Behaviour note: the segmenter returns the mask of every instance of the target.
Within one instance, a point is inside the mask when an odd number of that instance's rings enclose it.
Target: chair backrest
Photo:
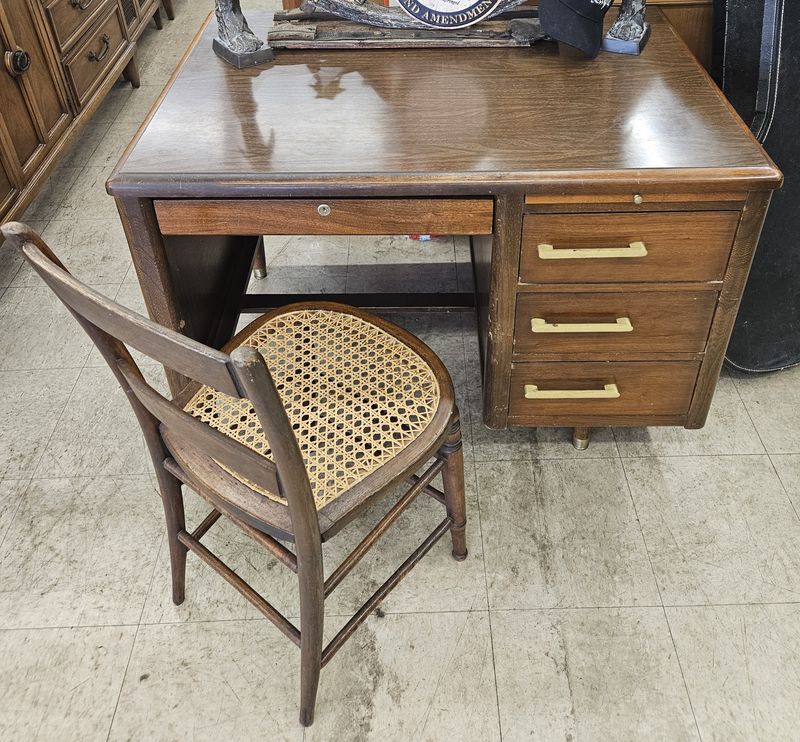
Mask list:
[[[298,529],[297,518],[306,521],[316,510],[302,457],[281,401],[265,362],[254,348],[241,348],[227,355],[162,326],[109,299],[74,278],[36,232],[21,223],[7,223],[0,228],[7,241],[18,250],[89,334],[127,394],[145,434],[157,471],[163,462],[166,445],[161,436],[159,425],[163,425],[172,437],[189,444],[226,469],[287,500],[294,529]],[[188,378],[236,398],[247,398],[255,409],[271,448],[274,463],[191,415],[163,396],[147,382],[127,348],[133,348]]]

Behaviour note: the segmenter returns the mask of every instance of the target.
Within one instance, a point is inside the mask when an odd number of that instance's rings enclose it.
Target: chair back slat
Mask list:
[[[174,435],[177,439],[191,442],[191,446],[214,459],[216,463],[248,480],[262,489],[277,495],[281,493],[275,464],[233,439],[228,437],[176,406],[143,381],[139,373],[124,360],[120,360],[117,365],[138,401],[166,428],[168,437]]]
[[[22,247],[23,253],[36,271],[66,306],[93,325],[128,346],[136,349],[165,366],[187,377],[212,387],[231,396],[239,398],[241,394],[232,376],[227,355],[162,326],[120,305],[78,281],[64,269],[58,266],[33,242],[28,242]]]

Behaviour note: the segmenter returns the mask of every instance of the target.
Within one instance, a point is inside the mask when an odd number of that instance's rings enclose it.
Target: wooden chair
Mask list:
[[[72,277],[38,235],[24,224],[8,223],[1,231],[63,302],[94,341],[129,398],[143,432],[154,465],[165,512],[171,561],[173,601],[183,603],[187,551],[209,564],[301,649],[301,725],[312,724],[320,672],[368,615],[447,531],[451,533],[453,558],[466,558],[464,478],[460,428],[451,380],[441,361],[426,345],[402,329],[357,309],[330,303],[295,304],[270,312],[252,323],[219,351],[165,328],[108,299]],[[446,517],[323,648],[324,601],[416,497],[424,493],[444,504]],[[300,629],[295,626],[201,543],[201,538],[223,514],[299,576]],[[321,547],[364,508],[404,481],[409,487],[364,539],[325,580]],[[168,400],[148,384],[126,348],[133,347],[191,380],[177,399]],[[214,508],[192,532],[186,530],[181,484],[189,485]],[[441,472],[443,492],[430,485]],[[281,542],[294,543],[293,551]]]

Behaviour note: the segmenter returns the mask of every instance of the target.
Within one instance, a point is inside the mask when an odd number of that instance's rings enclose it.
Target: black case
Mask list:
[[[784,174],[784,188],[774,194],[727,354],[728,363],[738,369],[751,372],[765,372],[800,364],[800,0],[715,0],[714,74],[717,82]]]

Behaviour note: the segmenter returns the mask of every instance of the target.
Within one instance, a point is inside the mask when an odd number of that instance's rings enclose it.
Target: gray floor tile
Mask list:
[[[296,648],[266,620],[255,621],[198,623],[182,625],[143,625],[139,629],[109,737],[111,741],[146,740],[153,742],[189,739],[197,741],[302,740],[302,728],[298,723],[299,682],[298,677],[299,654]]]
[[[703,740],[725,742],[764,740],[789,742],[797,739],[800,726],[800,705],[797,698],[800,685],[800,605],[752,605],[746,606],[668,608],[668,618],[698,724]]]
[[[695,605],[800,600],[800,522],[767,456],[743,457],[684,457],[623,460],[647,546],[665,605]]]
[[[57,167],[49,177],[45,185],[25,212],[23,219],[26,223],[51,219],[57,212],[65,198],[70,194],[82,172],[82,167]]]
[[[734,382],[751,417],[768,453],[800,453],[800,376],[800,366],[780,372],[754,375],[734,374]]]
[[[10,370],[56,368],[81,368],[86,361],[92,348],[91,340],[68,310],[47,286],[34,287],[8,288],[0,298],[0,370]],[[109,286],[93,286],[100,292],[113,296],[119,288],[117,284]]]
[[[800,513],[800,455],[773,455],[770,458],[784,487],[794,506],[796,512]]]
[[[116,165],[124,151],[135,135],[141,122],[124,122],[117,119],[114,125],[99,142],[86,164],[91,167],[105,167],[110,172]]]
[[[494,608],[531,608],[660,605],[657,589],[620,462],[616,460],[594,460],[582,462],[555,461],[538,464],[527,462],[476,463],[490,606]]]
[[[111,121],[93,118],[81,131],[70,148],[60,162],[61,167],[82,168],[87,164],[98,145],[111,127]]]
[[[21,631],[0,631],[0,654],[3,658],[3,671],[0,675],[0,695],[3,699],[3,712],[0,716],[0,739],[7,740],[78,742],[102,742],[106,739],[135,633],[135,627],[94,627],[90,628],[49,629]]]
[[[65,406],[79,374],[79,369],[48,369],[37,371],[0,371],[0,389],[4,390],[0,398],[0,428],[4,432],[0,439],[0,478],[23,478],[32,475],[45,449],[47,443]]]
[[[526,611],[492,612],[492,628],[503,739],[507,741],[522,740],[613,740],[617,742],[640,740],[672,742],[699,739],[662,609],[628,609],[605,609],[532,612]]]
[[[467,742],[493,742],[500,739],[489,621],[486,612],[417,614],[368,619],[323,672],[315,724],[306,733],[306,742],[353,739],[380,742],[463,740]]]
[[[121,624],[138,624],[152,576],[153,568],[164,529],[161,503],[149,477],[121,477],[34,479],[28,488],[0,549],[0,593],[4,628]]]
[[[50,214],[51,219],[119,219],[114,199],[105,191],[105,184],[111,173],[112,167],[104,165],[88,165],[80,171],[79,176],[66,190],[65,196],[57,210]]]
[[[764,453],[764,447],[731,379],[723,376],[719,382],[705,428],[698,430],[688,430],[676,426],[644,428],[616,428],[614,434],[621,457],[696,455],[731,455]]]
[[[119,218],[94,219],[87,215],[76,214],[73,218],[58,218],[51,220],[41,235],[71,273],[80,280],[95,285],[113,284],[119,286],[125,277],[131,263],[128,245]],[[13,281],[11,286],[44,286],[43,282],[31,267],[24,265]]]
[[[30,479],[6,479],[0,481],[0,548],[1,548],[8,529],[19,506],[22,500],[23,495],[29,484]],[[3,603],[0,591],[0,606]]]
[[[143,122],[152,106],[160,94],[162,89],[161,85],[143,84],[139,89],[125,88],[125,97],[121,101],[115,120],[115,124],[134,124],[139,125]]]
[[[151,469],[141,431],[126,396],[107,367],[87,367],[82,370],[49,442],[36,473],[38,477],[62,476],[134,475],[147,474]],[[163,371],[158,365],[143,368],[146,377],[163,391],[166,386]]]

